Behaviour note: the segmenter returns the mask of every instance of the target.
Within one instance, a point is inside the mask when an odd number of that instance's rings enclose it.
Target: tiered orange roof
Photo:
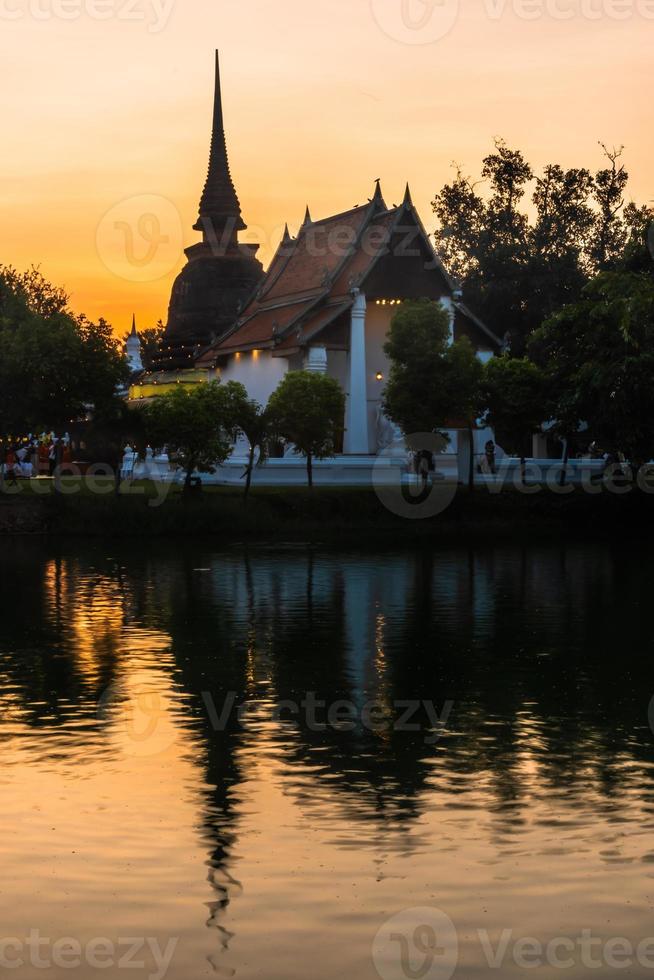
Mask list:
[[[354,304],[353,290],[360,288],[367,293],[369,285],[377,295],[385,295],[379,282],[373,283],[373,273],[383,281],[388,270],[379,264],[387,259],[398,272],[400,259],[418,256],[419,283],[416,287],[418,295],[455,296],[455,287],[435,253],[413,205],[408,187],[402,205],[387,208],[378,181],[375,192],[366,205],[314,222],[308,211],[297,238],[293,239],[286,229],[265,278],[232,329],[200,356],[197,366],[210,367],[222,356],[251,349],[270,349],[281,357],[303,347],[342,316]],[[484,331],[499,345],[498,340],[478,321],[472,325]]]

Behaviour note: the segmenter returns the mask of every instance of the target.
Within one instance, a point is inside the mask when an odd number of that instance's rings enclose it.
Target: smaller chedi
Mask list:
[[[144,368],[142,357],[141,341],[136,328],[136,319],[133,314],[131,330],[125,343],[125,353],[132,376],[143,372]]]

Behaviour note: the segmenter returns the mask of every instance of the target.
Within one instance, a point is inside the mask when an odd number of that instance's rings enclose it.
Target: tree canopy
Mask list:
[[[21,274],[9,267],[0,267],[0,431],[16,432],[46,428],[64,428],[74,420],[84,417],[91,407],[98,418],[114,413],[117,388],[127,380],[129,373],[120,345],[107,322],[101,319],[95,324],[82,315],[75,315],[68,308],[68,298],[64,290],[52,285],[35,268]]]
[[[242,406],[247,402],[247,392],[240,383],[214,381],[187,388],[181,385],[143,406],[146,435],[152,444],[166,449],[172,465],[185,473],[185,487],[190,488],[194,472],[211,473],[230,456],[233,446],[233,436]]]
[[[247,398],[239,407],[237,423],[238,428],[249,441],[248,462],[245,475],[246,481],[244,494],[247,499],[250,490],[257,448],[260,452],[259,463],[263,462],[266,457],[269,439],[272,435],[272,420],[270,412],[255,400]]]
[[[384,349],[391,362],[390,374],[383,399],[385,413],[398,425],[410,440],[411,434],[437,432],[450,427],[453,421],[463,421],[466,426],[478,410],[480,382],[483,370],[468,339],[462,338],[454,343],[450,343],[448,314],[443,307],[429,299],[404,302],[393,318]]]
[[[568,305],[548,320],[534,335],[530,344],[530,354],[545,370],[555,401],[555,414],[560,426],[573,434],[583,420],[590,425],[594,437],[607,449],[623,451],[631,461],[640,465],[654,456],[654,275],[654,262],[647,246],[647,231],[642,229],[639,237],[633,240],[617,270],[602,272],[585,287],[578,302]]]
[[[333,378],[317,373],[305,371],[295,371],[286,375],[270,398],[268,408],[269,415],[276,430],[282,438],[293,444],[295,452],[303,454],[307,461],[307,471],[309,486],[313,485],[312,464],[313,458],[322,459],[335,455],[339,434],[342,430],[345,405],[345,396],[338,382]]]
[[[603,148],[607,163],[593,174],[586,168],[564,168],[557,164],[549,164],[537,175],[521,153],[497,139],[494,150],[482,162],[481,183],[487,184],[487,193],[461,172],[434,197],[433,208],[440,225],[435,235],[436,246],[450,272],[461,281],[466,300],[500,337],[508,334],[513,352],[518,355],[524,352],[528,336],[561,307],[577,300],[582,287],[594,276],[617,266],[631,237],[654,212],[626,201],[628,173],[622,161],[622,149]],[[531,206],[528,212],[523,205],[528,196]]]
[[[540,431],[542,424],[551,418],[552,408],[548,382],[544,371],[528,358],[515,358],[506,355],[492,359],[485,367],[482,388],[482,400],[487,411],[486,422],[494,431],[506,450],[518,454],[523,460],[530,454],[529,437]]]

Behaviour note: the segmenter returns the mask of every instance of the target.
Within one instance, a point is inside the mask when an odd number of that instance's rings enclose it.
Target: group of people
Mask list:
[[[68,433],[58,436],[52,432],[39,435],[30,434],[18,439],[10,439],[0,442],[0,465],[3,476],[10,483],[16,483],[19,478],[30,479],[39,476],[53,476],[59,466],[72,462],[71,441]]]
[[[410,471],[416,474],[425,486],[429,480],[430,476],[436,471],[435,456],[430,450],[420,450],[412,455],[410,462]],[[476,466],[478,474],[497,475],[497,458],[498,450],[494,440],[488,440],[485,445],[484,452]]]

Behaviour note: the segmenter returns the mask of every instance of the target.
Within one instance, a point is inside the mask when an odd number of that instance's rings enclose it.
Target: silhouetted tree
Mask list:
[[[580,301],[565,307],[535,332],[530,344],[530,353],[544,369],[555,400],[555,415],[560,429],[574,435],[582,421],[589,423],[596,437],[608,448],[622,450],[637,466],[654,456],[654,334],[654,261],[649,250],[646,227],[637,239],[633,239],[618,270],[601,272],[584,290]]]
[[[119,344],[106,321],[92,322],[82,315],[75,315],[68,309],[66,292],[50,284],[35,268],[21,274],[10,268],[0,267],[0,428],[4,431],[21,431],[42,427],[65,427],[91,410],[95,413],[110,412],[117,397],[117,390],[128,378],[129,372]]]
[[[247,397],[244,387],[236,382],[221,383],[215,380],[189,389],[181,386],[175,387],[171,392],[156,398],[143,408],[146,433],[153,444],[166,447],[171,464],[185,473],[184,487],[187,492],[192,485],[193,472],[211,473],[230,456],[233,446],[232,434],[236,427],[240,409]]]
[[[265,459],[268,441],[271,434],[272,426],[271,414],[255,400],[247,398],[239,408],[237,424],[239,430],[243,432],[249,443],[248,462],[245,475],[246,479],[244,494],[246,500],[249,494],[254,467],[256,452],[259,448],[260,456],[260,464]]]
[[[508,334],[514,355],[523,353],[528,335],[564,305],[577,300],[584,285],[597,273],[617,266],[628,240],[652,211],[624,203],[628,174],[621,160],[622,148],[610,150],[602,146],[609,164],[593,175],[585,168],[564,169],[553,163],[536,176],[520,151],[511,149],[501,140],[496,140],[495,151],[484,158],[481,177],[488,186],[488,194],[483,196],[478,185],[459,170],[453,182],[444,186],[432,204],[440,226],[435,235],[436,245],[451,273],[461,281],[466,299],[498,335]],[[534,216],[530,218],[520,205],[530,192]]]
[[[306,371],[297,371],[287,374],[272,395],[269,402],[269,415],[276,430],[284,439],[293,444],[295,452],[306,456],[309,488],[313,487],[313,458],[323,459],[334,455],[345,409],[345,399],[342,389],[336,380],[328,376]]]
[[[505,448],[518,454],[521,460],[523,481],[526,452],[525,445],[530,436],[540,431],[543,422],[551,418],[552,409],[548,395],[548,385],[544,371],[527,358],[515,358],[505,355],[493,359],[485,366],[482,386],[482,399],[487,411],[486,422],[506,441]]]
[[[473,479],[473,425],[480,408],[480,391],[483,369],[467,337],[450,344],[448,314],[439,304],[427,299],[405,302],[394,316],[384,349],[391,362],[390,377],[383,396],[384,412],[402,429],[411,447],[413,435],[421,433],[442,433],[445,429],[465,425],[469,433],[470,451],[469,484]]]

